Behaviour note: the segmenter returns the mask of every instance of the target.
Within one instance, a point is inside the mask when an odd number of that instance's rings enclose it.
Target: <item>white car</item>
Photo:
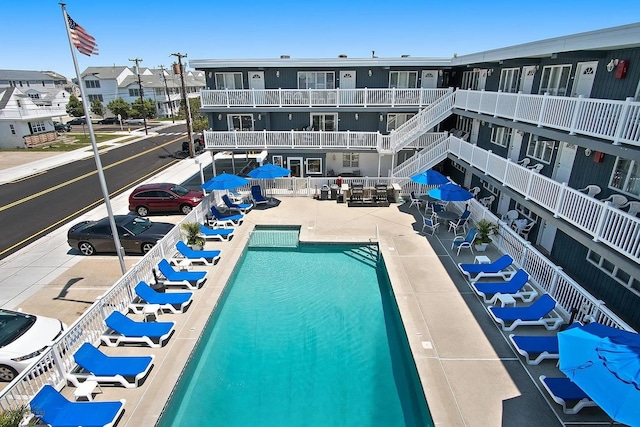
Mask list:
[[[60,320],[52,318],[19,312],[1,308],[0,313],[0,381],[10,382],[62,334],[66,327]]]
[[[143,125],[144,123],[144,119],[140,118],[132,118],[124,120],[123,119],[123,124],[132,125]]]

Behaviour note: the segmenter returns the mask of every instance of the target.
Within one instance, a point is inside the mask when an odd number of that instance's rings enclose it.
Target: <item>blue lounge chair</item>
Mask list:
[[[220,258],[221,250],[193,250],[182,241],[178,241],[176,244],[176,248],[178,252],[183,258],[173,258],[169,262],[176,261],[183,263],[186,261],[190,264],[201,264],[211,266],[216,264]]]
[[[249,203],[235,203],[230,199],[228,195],[224,194],[226,195],[221,196],[223,201],[230,211],[235,211],[240,213],[244,215],[250,211],[253,207],[253,204]]]
[[[555,311],[556,302],[549,294],[544,294],[529,306],[523,307],[489,307],[489,315],[506,331],[512,331],[517,327],[523,325],[542,325],[548,330],[554,330],[561,326],[564,322],[563,318]]]
[[[472,245],[477,235],[477,231],[474,229],[470,229],[466,236],[463,239],[462,236],[458,236],[454,237],[452,244],[451,249],[457,248],[457,255],[459,255],[461,248],[469,248],[473,255],[473,249]]]
[[[553,378],[542,375],[539,378],[542,384],[549,394],[552,399],[557,403],[561,405],[565,414],[573,415],[577,413],[585,407],[597,406],[597,404],[577,385],[568,378],[564,377]]]
[[[525,302],[530,302],[539,294],[528,282],[530,275],[520,268],[507,282],[499,282],[485,283],[475,282],[471,284],[472,287],[477,294],[483,298],[485,303],[496,304],[495,294],[508,294]]]
[[[460,270],[472,283],[482,278],[489,277],[500,277],[504,280],[509,280],[516,271],[512,268],[513,259],[510,255],[505,254],[493,262],[488,264],[479,264],[459,263],[458,267]]]
[[[134,289],[136,296],[133,301],[129,305],[129,309],[134,313],[139,314],[143,314],[146,306],[150,304],[154,304],[159,305],[162,311],[168,311],[175,314],[180,313],[184,313],[192,301],[193,292],[172,292],[162,293],[155,290],[144,281],[140,281]]]
[[[167,259],[162,259],[158,264],[158,268],[160,272],[165,278],[162,283],[168,286],[184,286],[190,289],[198,289],[206,279],[207,272],[201,271],[176,271],[169,263]]]
[[[258,185],[253,185],[251,188],[251,198],[254,204],[257,206],[257,205],[268,204],[268,199],[264,198],[261,191],[261,187]]]
[[[244,215],[240,214],[224,214],[218,210],[216,206],[211,206],[211,214],[212,216],[209,220],[209,225],[219,227],[221,226],[228,227],[238,226],[242,224]]]
[[[78,366],[67,374],[67,379],[77,387],[84,381],[95,381],[101,384],[108,383],[118,383],[127,388],[134,388],[139,386],[141,382],[147,375],[151,369],[155,355],[143,356],[111,356],[107,355],[89,343],[85,342],[76,352],[73,356],[75,361]]]
[[[517,352],[524,357],[528,365],[537,365],[542,361],[546,359],[559,359],[559,349],[558,340],[556,335],[542,336],[531,336],[510,334],[509,338]]]
[[[113,426],[120,416],[124,408],[125,400],[106,402],[73,402],[68,400],[52,386],[47,384],[42,387],[35,396],[31,399],[30,404],[31,412],[39,418],[43,422],[52,427],[85,426],[89,427],[98,426]]]
[[[234,234],[234,228],[210,228],[200,223],[200,235],[204,238],[208,240],[210,239],[214,240],[223,241],[230,241]]]
[[[121,344],[146,344],[151,347],[157,348],[163,346],[170,337],[174,330],[175,322],[142,322],[134,321],[118,311],[113,311],[105,320],[108,329],[101,337],[102,342],[106,345],[112,347],[116,347]]]

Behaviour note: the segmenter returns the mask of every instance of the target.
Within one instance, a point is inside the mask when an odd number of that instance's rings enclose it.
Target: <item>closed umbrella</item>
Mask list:
[[[431,185],[442,185],[448,183],[449,179],[447,178],[439,172],[431,169],[430,169],[416,175],[410,177],[412,181],[420,184]]]
[[[640,335],[630,332],[596,323],[591,323],[586,325],[569,329],[558,333],[559,355],[559,368],[615,421],[634,426],[640,424]]]
[[[429,190],[427,194],[435,199],[446,201],[465,201],[473,198],[473,196],[470,192],[456,184],[450,182],[436,188]]]
[[[222,173],[212,178],[200,186],[207,191],[220,190],[228,190],[243,186],[249,183],[248,179],[232,174]]]
[[[291,172],[290,170],[280,166],[271,164],[266,162],[265,164],[249,172],[248,176],[255,179],[273,179],[281,177],[288,176]]]

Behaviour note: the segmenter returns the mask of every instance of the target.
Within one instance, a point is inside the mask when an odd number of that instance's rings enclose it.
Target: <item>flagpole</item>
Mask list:
[[[107,186],[101,162],[93,128],[90,118],[90,112],[84,87],[78,65],[73,43],[71,37],[68,17],[64,3],[60,2],[70,47],[77,78],[80,89],[85,116],[88,127],[98,175],[106,207],[113,238],[117,253],[122,273],[125,274],[127,270],[124,260],[123,253],[124,250],[121,245],[111,205]]]

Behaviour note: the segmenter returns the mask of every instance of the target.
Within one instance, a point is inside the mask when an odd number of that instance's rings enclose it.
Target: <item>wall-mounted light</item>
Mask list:
[[[590,148],[586,148],[584,152],[584,154],[587,158],[588,157],[592,154],[592,150]]]
[[[288,119],[291,120],[292,120],[292,116],[291,112],[288,116]]]
[[[260,112],[258,115],[258,120],[262,120],[262,116]]]
[[[517,134],[521,136],[524,136],[524,131],[520,130],[517,130]]]
[[[218,119],[219,121],[222,120],[222,114],[218,114]]]
[[[278,69],[276,72],[276,77],[279,78],[280,76],[280,72]]]
[[[355,113],[355,119],[356,121],[359,120],[359,114],[357,113]]]
[[[211,78],[212,78],[212,73],[210,70],[208,73],[208,77]]]
[[[369,69],[368,72],[369,77],[373,76],[372,75],[372,71],[373,70]]]
[[[493,69],[488,69],[487,72],[487,76],[491,76],[493,72]]]
[[[606,66],[606,68],[608,72],[612,72],[619,62],[619,59],[611,59],[609,63]]]
[[[536,71],[538,71],[540,67],[539,65],[536,65],[535,68]]]
[[[438,74],[441,78],[443,75],[443,70],[438,70]]]
[[[383,122],[384,118],[382,114],[380,114],[379,119],[380,122]]]

